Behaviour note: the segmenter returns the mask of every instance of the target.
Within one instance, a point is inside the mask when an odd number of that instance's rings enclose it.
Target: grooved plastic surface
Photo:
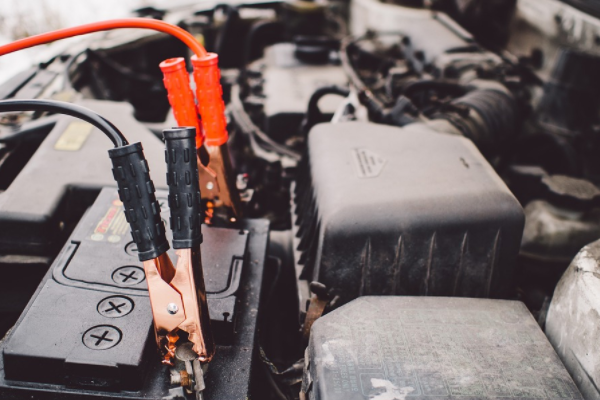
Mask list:
[[[222,97],[222,88],[220,82],[220,72],[218,66],[218,56],[210,52],[208,58],[200,59],[195,56],[192,57],[193,71],[193,75],[196,86],[196,94],[198,105],[198,109],[202,119],[202,123],[206,137],[206,145],[211,146],[219,146],[227,142],[228,138],[228,133],[226,128],[225,107]]]
[[[132,237],[137,245],[139,260],[143,261],[155,258],[169,249],[169,245],[166,239],[164,225],[160,215],[160,207],[156,199],[154,186],[149,174],[149,167],[144,155],[141,143],[135,143],[126,146],[109,150],[109,155],[113,164],[113,175],[119,189],[119,198],[124,203],[126,221],[130,224]]]
[[[190,86],[190,81],[184,58],[175,58],[163,61],[160,66],[163,73],[163,82],[166,89],[167,89],[169,102],[176,120],[179,126],[192,126],[196,128],[196,148],[202,146],[204,138],[198,118],[194,96]]]
[[[368,123],[351,122],[342,124],[318,124],[309,133],[307,158],[301,167],[296,189],[299,262],[303,267],[302,278],[308,281],[318,280],[339,295],[342,304],[359,296],[372,295],[414,295],[504,298],[510,294],[516,259],[520,246],[524,220],[523,208],[470,140],[461,137],[438,133],[423,124],[414,123],[402,128]]]
[[[165,155],[167,166],[167,184],[169,189],[170,227],[173,233],[173,245],[174,249],[195,247],[202,243],[201,224],[202,220],[201,209],[201,195],[199,186],[195,139],[196,134],[194,128],[174,128],[163,132],[166,146]]]
[[[521,302],[497,300],[429,297],[362,297],[322,317],[313,324],[307,355],[307,365],[303,385],[308,398],[314,400],[391,400],[460,399],[465,400],[500,399],[582,399],[581,395],[557,355],[534,319]]]

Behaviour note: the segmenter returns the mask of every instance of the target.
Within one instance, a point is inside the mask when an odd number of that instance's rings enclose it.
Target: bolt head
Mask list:
[[[247,189],[248,185],[248,179],[247,174],[238,174],[236,178],[236,186],[238,190],[243,191]]]
[[[169,303],[167,306],[167,310],[169,314],[173,315],[177,313],[179,310],[178,306],[174,303]]]
[[[213,183],[212,182],[208,182],[206,185],[206,186],[208,190],[212,190],[214,187]]]

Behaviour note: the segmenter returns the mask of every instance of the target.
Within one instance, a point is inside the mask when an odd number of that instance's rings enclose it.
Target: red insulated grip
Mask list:
[[[193,93],[190,87],[189,76],[187,72],[184,58],[172,58],[164,61],[159,65],[163,73],[164,77],[163,81],[168,93],[168,98],[178,125],[182,127],[191,126],[196,128],[196,148],[201,147],[204,141],[204,134],[197,115],[194,97]]]
[[[225,107],[222,97],[222,90],[220,82],[220,72],[218,66],[218,56],[214,53],[208,53],[207,56],[200,58],[195,55],[191,57],[193,68],[193,75],[196,86],[196,96],[198,103],[198,110],[202,119],[202,123],[206,136],[206,144],[209,146],[219,146],[227,142],[228,138],[228,133],[226,128]]]

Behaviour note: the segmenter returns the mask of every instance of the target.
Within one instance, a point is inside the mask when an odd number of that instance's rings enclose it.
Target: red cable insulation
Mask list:
[[[183,29],[169,23],[162,21],[144,18],[128,18],[126,19],[118,19],[96,22],[69,28],[62,29],[33,36],[18,40],[0,47],[0,56],[24,49],[66,38],[101,31],[123,28],[134,28],[151,29],[169,34],[179,39],[183,42],[200,58],[206,57],[208,53],[200,43],[188,32]]]

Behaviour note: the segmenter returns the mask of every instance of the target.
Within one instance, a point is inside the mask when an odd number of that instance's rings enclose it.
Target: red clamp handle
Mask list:
[[[214,53],[209,53],[205,56],[200,58],[194,55],[191,59],[193,67],[193,75],[196,86],[196,96],[198,103],[198,110],[202,119],[202,123],[206,136],[206,144],[209,146],[220,146],[226,143],[228,139],[227,125],[225,115],[225,106],[222,97],[222,88],[220,82],[220,72],[218,66],[218,55]]]
[[[168,93],[168,98],[178,125],[184,127],[190,126],[196,128],[196,148],[200,148],[203,144],[204,140],[204,133],[197,114],[194,96],[190,86],[189,77],[184,58],[172,58],[164,61],[159,65],[163,73],[164,78],[163,81]]]

